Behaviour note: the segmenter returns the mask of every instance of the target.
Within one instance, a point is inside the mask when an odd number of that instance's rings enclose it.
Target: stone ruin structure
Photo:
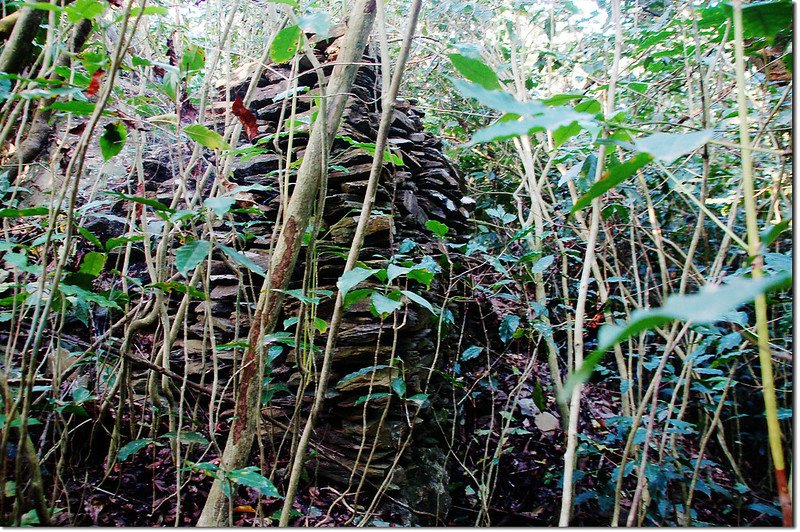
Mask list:
[[[395,516],[398,524],[441,524],[449,508],[446,437],[448,403],[437,398],[444,383],[432,369],[443,368],[453,349],[445,337],[438,339],[437,320],[421,305],[407,304],[396,320],[375,318],[367,298],[347,308],[339,334],[325,406],[317,421],[308,470],[316,486],[330,485],[341,491],[358,486],[373,440],[377,441],[358,506],[368,505],[372,493],[388,474],[393,476],[381,510]],[[411,101],[399,101],[389,134],[390,152],[403,160],[402,166],[385,162],[360,261],[372,268],[384,268],[406,238],[417,244],[405,253],[416,262],[424,258],[438,271],[429,288],[414,280],[404,287],[422,295],[436,307],[447,306],[444,296],[451,272],[445,254],[455,254],[424,225],[429,219],[448,225],[450,241],[468,233],[471,199],[465,197],[463,180],[443,153],[442,141],[423,129],[423,112]],[[353,237],[372,162],[368,144],[376,139],[380,112],[380,67],[368,51],[359,71],[329,160],[330,170],[313,265],[315,290],[331,290],[342,273],[345,255]],[[275,135],[280,122],[284,131],[292,108],[286,97],[292,88],[292,71],[289,65],[268,65],[248,106],[257,119],[258,135],[250,141],[243,131],[236,149],[259,146],[259,153],[238,155],[226,187],[251,187],[237,206],[255,207],[254,214],[239,212],[217,223],[218,235],[228,231],[232,219],[249,238],[229,239],[226,243],[266,270],[274,224],[279,212],[279,183],[290,146],[289,134]],[[262,277],[235,265],[215,248],[211,263],[209,297],[216,346],[246,340]],[[286,383],[289,389],[276,393],[264,410],[264,433],[279,443],[300,433],[305,416],[299,415],[299,427],[288,427],[296,404],[296,389],[307,377],[294,349],[287,348],[271,362],[272,385]],[[205,302],[192,302],[188,316],[188,326],[173,345],[170,368],[208,386],[211,365]],[[316,95],[317,76],[307,58],[300,59],[296,85],[301,88],[295,104],[295,124],[301,125],[291,139],[292,161],[301,158],[307,141],[313,99]],[[235,99],[246,94],[254,67],[246,66],[221,84],[218,98],[204,119],[207,126],[222,131],[224,116]],[[174,162],[156,152],[145,161],[145,195],[169,203],[174,193]],[[417,403],[401,399],[391,388],[392,378],[402,375],[406,387],[405,398],[423,392],[429,372],[434,376],[418,419],[412,419]],[[315,52],[327,76],[331,73],[338,42],[332,38],[315,43]],[[236,351],[220,351],[218,365],[221,384],[234,374]],[[291,289],[303,288],[307,246],[301,254]],[[391,466],[412,424],[416,425],[412,441],[395,467]],[[300,300],[286,296],[283,320],[297,315]],[[316,314],[327,321],[332,313],[333,300],[323,297]],[[317,366],[304,362],[306,367],[319,367],[326,335],[315,332]],[[312,383],[303,394],[301,409],[310,409],[314,387]],[[383,286],[373,277],[358,288]],[[265,447],[268,463],[277,451],[277,447]],[[219,414],[220,421],[232,415],[232,408]],[[392,356],[398,363],[387,367]],[[185,354],[191,361],[184,368]],[[211,191],[209,182],[202,193]]]

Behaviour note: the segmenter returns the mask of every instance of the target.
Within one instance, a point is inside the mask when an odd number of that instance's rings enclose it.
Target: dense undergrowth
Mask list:
[[[296,233],[298,246],[284,286],[268,285],[293,211],[289,199],[305,177],[316,128],[325,128],[330,96],[319,87],[337,77],[333,70],[348,5],[331,2],[199,2],[180,6],[79,0],[67,3],[3,4],[0,63],[0,222],[0,314],[2,423],[0,516],[7,525],[196,525],[212,489],[223,492],[224,524],[391,525],[778,525],[792,516],[785,480],[793,474],[792,127],[792,3],[779,0],[751,3],[480,0],[423,4],[412,45],[403,42],[417,3],[380,4],[368,53],[376,97],[354,88],[368,118],[346,117],[320,157],[326,184],[309,195],[307,222]],[[419,170],[444,208],[419,203],[401,224],[397,190],[378,180],[363,239],[350,193],[368,197],[373,177],[411,183]],[[349,317],[378,337],[377,347],[326,349],[325,337],[359,336]],[[225,468],[229,434],[254,430],[244,466]],[[354,467],[342,443],[349,433],[362,437]],[[249,354],[257,359],[254,396],[245,394]],[[428,163],[402,159],[415,146],[431,156]],[[380,127],[381,112],[399,106],[391,118],[395,130]],[[260,412],[257,423],[237,426],[247,412]],[[273,318],[265,293],[280,294]],[[319,378],[332,359],[336,379]],[[438,160],[440,147],[449,157],[457,172]],[[337,308],[351,313],[338,330]],[[351,362],[374,352],[372,366]],[[347,223],[327,223],[331,209]],[[424,136],[415,120],[443,141]]]

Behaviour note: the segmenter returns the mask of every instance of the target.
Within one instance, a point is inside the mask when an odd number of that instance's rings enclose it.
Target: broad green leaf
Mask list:
[[[629,321],[621,325],[605,325],[600,329],[598,337],[598,347],[586,358],[581,366],[566,382],[559,398],[563,401],[570,396],[573,389],[588,379],[608,349],[630,337],[677,320],[701,325],[730,320],[736,314],[736,310],[743,305],[751,302],[761,293],[790,288],[792,278],[791,273],[785,273],[758,279],[736,277],[724,285],[706,285],[695,294],[670,296],[662,307],[647,309],[639,309],[633,312]]]
[[[539,101],[523,102],[519,101],[512,95],[506,92],[497,90],[489,90],[478,84],[451,78],[451,81],[459,92],[466,98],[473,98],[478,100],[482,105],[499,111],[504,114],[514,114],[522,116],[541,114],[546,107]]]
[[[151,15],[168,15],[169,13],[168,8],[159,6],[148,6],[143,9],[140,7],[135,7],[130,10],[130,17],[137,17],[140,13],[144,16]]]
[[[518,328],[520,323],[520,318],[515,315],[509,315],[504,318],[500,325],[499,331],[499,335],[501,339],[504,343],[508,343],[513,337],[514,333]]]
[[[10,218],[18,217],[39,216],[49,214],[49,209],[45,207],[36,207],[34,208],[22,208],[24,209],[6,208],[0,209],[0,218]]]
[[[406,389],[406,384],[404,380],[401,376],[394,376],[391,381],[391,386],[392,390],[396,393],[398,397],[402,398],[405,397]]]
[[[390,396],[390,394],[385,392],[377,392],[379,393],[374,393],[366,395],[360,397],[354,402],[354,406],[358,406],[367,402],[371,400],[385,398]]]
[[[590,204],[592,200],[598,197],[612,188],[620,184],[637,170],[647,164],[652,160],[652,155],[645,153],[640,153],[633,158],[619,165],[613,167],[608,170],[600,181],[594,183],[588,192],[577,201],[570,213],[570,215],[582,209]]]
[[[429,396],[429,394],[420,393],[407,398],[406,400],[410,402],[413,402],[419,405],[423,404],[424,402],[428,400]]]
[[[131,456],[137,452],[153,442],[153,440],[149,438],[145,438],[143,439],[139,439],[129,442],[121,448],[120,448],[118,452],[118,456],[120,461],[125,461]]]
[[[344,296],[343,303],[344,308],[346,309],[352,305],[371,295],[376,290],[370,289],[359,289],[355,290],[351,290]]]
[[[288,5],[294,8],[298,8],[299,4],[294,0],[266,0],[271,3],[282,4]]]
[[[215,214],[216,216],[221,217],[230,211],[231,207],[236,203],[236,199],[231,197],[212,197],[204,200],[204,206],[211,209]]]
[[[24,5],[33,9],[58,12],[64,11],[62,7],[58,5],[52,4],[48,2],[37,2],[33,3],[29,3]]]
[[[394,312],[402,307],[402,302],[383,295],[383,294],[376,292],[373,293],[371,298],[372,304],[372,308],[378,315],[385,316]]]
[[[483,350],[483,348],[479,346],[473,345],[464,350],[461,355],[461,361],[468,361],[475,358],[480,355]]]
[[[429,310],[431,313],[436,314],[436,312],[432,304],[424,298],[417,294],[413,292],[406,290],[402,290],[401,293],[407,297],[412,301],[425,308]]]
[[[230,147],[220,134],[200,124],[195,124],[184,127],[183,132],[193,140],[205,147],[214,150],[219,150],[230,149]]]
[[[183,275],[188,277],[188,273],[196,268],[202,261],[206,259],[212,248],[212,243],[204,240],[195,240],[184,245],[176,250],[176,269]]]
[[[223,244],[218,243],[217,247],[223,251],[229,258],[238,264],[248,269],[252,272],[262,277],[266,277],[266,273],[260,266],[244,255],[233,249]]]
[[[188,293],[192,298],[205,300],[207,296],[205,292],[201,291],[194,287],[177,281],[173,281],[169,282],[163,282],[153,283],[152,285],[148,285],[148,288],[155,288],[167,293],[174,291],[185,294]]]
[[[149,198],[128,195],[123,193],[115,192],[105,192],[105,194],[136,203],[146,205],[153,208],[154,210],[162,212],[174,213],[175,211],[166,205],[156,200]]]
[[[391,283],[395,279],[400,276],[406,274],[413,269],[409,267],[404,267],[394,264],[389,264],[387,268],[387,283]]]
[[[283,498],[279,493],[274,485],[270,480],[259,473],[257,466],[250,466],[243,469],[230,471],[227,475],[232,482],[259,490],[262,495],[274,498]]]
[[[648,153],[656,160],[668,164],[673,162],[680,157],[693,152],[706,144],[713,136],[714,131],[709,129],[693,132],[680,134],[668,133],[657,133],[643,138],[635,139],[634,142],[636,148],[639,152]]]
[[[489,67],[479,60],[459,54],[452,53],[448,56],[453,65],[463,77],[472,82],[476,83],[489,90],[501,90],[502,88],[495,72]]]
[[[765,37],[771,44],[779,32],[791,27],[793,19],[792,2],[784,0],[747,3],[742,8],[742,20],[745,37]]]
[[[774,225],[768,224],[760,233],[760,238],[764,246],[768,246],[774,242],[780,234],[791,226],[792,218],[788,218]]]
[[[372,374],[377,372],[383,370],[390,368],[390,366],[386,365],[377,365],[373,366],[369,366],[356,371],[346,375],[336,383],[335,387],[338,388],[360,377]]]
[[[446,235],[449,230],[448,226],[438,221],[434,220],[429,220],[425,222],[425,227],[442,239]]]
[[[127,138],[127,127],[120,121],[105,125],[105,130],[99,140],[99,143],[103,159],[107,161],[119,153],[125,145]]]
[[[93,303],[103,308],[110,308],[120,310],[122,310],[116,302],[112,301],[106,297],[86,290],[77,286],[62,283],[58,287],[65,296],[69,296],[76,297],[78,301],[85,303]]]
[[[543,107],[541,111],[534,116],[521,118],[514,120],[499,121],[485,128],[478,130],[472,137],[468,145],[483,143],[531,134],[537,131],[548,130],[553,131],[566,126],[571,126],[579,121],[590,120],[592,117],[583,113],[579,113],[567,108],[549,108]]]
[[[97,0],[75,0],[73,3],[69,4],[65,7],[65,11],[70,22],[77,24],[82,19],[87,19],[91,20],[101,15],[106,9],[106,2],[102,2]]]
[[[106,260],[106,255],[98,252],[88,252],[83,259],[79,271],[94,278],[98,276],[104,267]]]
[[[350,290],[360,283],[365,280],[378,271],[375,269],[369,269],[358,267],[356,267],[344,273],[337,281],[337,286],[343,297],[345,297]]]
[[[554,255],[549,255],[540,258],[534,265],[531,269],[531,272],[535,274],[539,273],[543,273],[547,268],[551,266],[555,259]]]
[[[203,69],[205,65],[205,50],[197,45],[189,45],[185,49],[181,58],[180,68],[182,72],[187,73],[199,71]]]
[[[330,34],[331,22],[331,14],[322,10],[316,10],[298,18],[298,23],[305,33],[313,34],[322,39],[328,38]]]
[[[291,25],[279,31],[275,37],[269,50],[270,56],[273,62],[280,64],[288,61],[294,57],[298,50],[302,31],[299,25]]]
[[[195,443],[205,445],[209,444],[208,439],[198,432],[192,431],[182,431],[180,433],[180,440],[182,444]],[[160,436],[159,438],[174,439],[178,438],[178,431],[171,431]]]
[[[90,115],[95,111],[96,103],[73,100],[71,101],[63,102],[59,101],[52,103],[49,107],[49,109],[57,111],[66,112],[80,116]]]

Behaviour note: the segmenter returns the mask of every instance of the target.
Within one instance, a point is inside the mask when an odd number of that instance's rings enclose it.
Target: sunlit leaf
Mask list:
[[[127,138],[127,127],[120,121],[105,125],[105,130],[99,141],[101,151],[103,158],[107,161],[119,153],[125,145]]]
[[[365,280],[378,271],[375,269],[369,269],[358,267],[356,267],[344,273],[337,281],[337,286],[343,297],[353,288],[360,283]]]
[[[275,37],[269,50],[270,56],[273,62],[280,64],[288,61],[294,57],[298,50],[302,31],[299,25],[291,25],[279,31]]]
[[[634,140],[634,145],[638,151],[652,155],[653,159],[667,164],[671,163],[680,157],[693,152],[707,143],[713,136],[714,131],[710,129],[687,133],[658,133],[645,137]]]
[[[576,202],[570,213],[574,213],[589,205],[593,200],[621,183],[633,174],[634,172],[648,163],[652,160],[652,156],[646,153],[640,153],[633,158],[623,163],[608,169],[603,178],[592,185],[589,191]]]
[[[229,149],[230,147],[219,133],[213,131],[206,127],[199,124],[194,124],[185,127],[183,130],[186,135],[203,146],[210,149],[215,150]]]
[[[118,450],[118,457],[120,461],[125,461],[131,456],[137,452],[153,442],[153,440],[149,438],[145,438],[143,439],[139,439],[129,442]]]
[[[477,59],[454,53],[448,56],[453,65],[463,77],[472,82],[476,83],[489,90],[500,90],[501,86],[495,72],[481,61]]]
[[[263,268],[244,255],[234,249],[222,244],[217,243],[217,247],[223,251],[229,258],[241,266],[243,266],[251,271],[262,277],[266,277],[266,273]]]
[[[204,240],[195,240],[184,245],[176,250],[176,269],[185,276],[188,276],[188,273],[196,268],[200,263],[206,259],[212,248],[212,243]]]
[[[697,325],[710,324],[731,319],[737,309],[743,305],[752,302],[759,294],[791,287],[792,273],[787,272],[773,276],[757,279],[736,277],[724,285],[706,285],[695,294],[670,296],[662,307],[647,309],[639,309],[633,312],[628,322],[620,325],[605,325],[600,329],[598,337],[598,346],[584,361],[580,368],[568,379],[563,388],[560,400],[566,400],[574,388],[589,378],[607,350],[630,337],[677,320],[691,323]]]

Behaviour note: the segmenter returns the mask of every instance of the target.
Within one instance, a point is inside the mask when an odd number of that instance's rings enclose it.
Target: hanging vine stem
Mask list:
[[[758,214],[755,199],[752,153],[747,115],[748,111],[746,88],[744,57],[744,45],[742,11],[742,0],[733,0],[734,45],[738,111],[740,135],[739,147],[741,151],[743,184],[748,244],[747,249],[752,261],[752,278],[757,279],[763,277],[763,259],[758,224]],[[769,441],[779,500],[781,505],[784,526],[792,526],[793,518],[791,497],[789,493],[782,444],[771,356],[770,351],[766,296],[762,293],[755,298],[756,329],[758,336],[758,348]]]
[[[595,261],[595,250],[601,217],[600,198],[595,198],[592,202],[592,208],[587,241],[574,317],[575,323],[573,343],[574,347],[574,367],[576,372],[580,369],[583,363],[585,314],[590,274]],[[564,527],[569,525],[573,499],[573,476],[576,459],[578,424],[582,386],[578,385],[573,390],[570,398],[567,440],[567,447],[564,457],[564,472],[561,507],[559,526]],[[615,104],[615,91],[618,78],[622,43],[622,33],[620,0],[611,0],[612,20],[615,30],[614,54],[606,101],[605,112],[606,116],[612,116]],[[598,153],[595,181],[599,181],[604,173],[606,146],[601,144]]]
[[[411,15],[407,31],[398,57],[397,64],[388,93],[382,94],[382,114],[376,141],[376,146],[364,201],[344,270],[344,274],[353,269],[358,258],[377,191],[378,182],[383,166],[383,156],[387,143],[389,130],[394,113],[395,102],[400,86],[421,6],[421,0],[415,0],[411,8]],[[313,404],[299,441],[292,464],[290,477],[279,523],[281,527],[287,527],[290,513],[299,482],[305,458],[305,453],[313,430],[315,419],[323,403],[332,360],[332,354],[344,310],[342,293],[337,291],[334,308],[329,328],[323,360]],[[370,18],[370,27],[377,11],[377,5]],[[382,61],[389,61],[386,56]]]

